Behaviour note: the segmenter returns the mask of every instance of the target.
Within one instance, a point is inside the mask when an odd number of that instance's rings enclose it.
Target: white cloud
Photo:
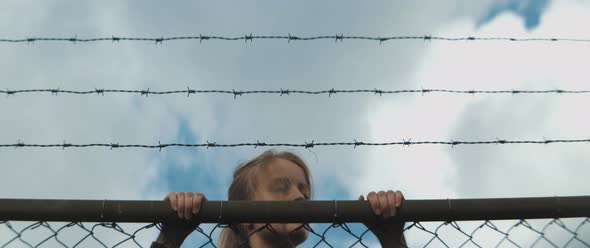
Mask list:
[[[369,41],[347,41],[340,43],[316,41],[287,44],[276,41],[257,41],[251,43],[212,41],[203,43],[177,41],[159,45],[136,42],[73,44],[66,43],[4,44],[0,45],[0,73],[3,77],[2,88],[59,87],[66,89],[120,88],[157,90],[193,88],[216,89],[294,89],[448,87],[466,88],[523,86],[543,81],[538,87],[583,86],[581,72],[587,62],[581,44],[525,43],[521,44],[505,43],[386,42],[380,46]],[[487,104],[496,97],[430,95],[424,96],[351,96],[340,94],[331,98],[314,96],[244,96],[235,100],[230,96],[151,96],[147,99],[128,95],[80,96],[18,95],[0,99],[0,110],[6,117],[2,123],[1,142],[53,143],[63,141],[79,143],[110,142],[150,144],[174,142],[180,118],[187,120],[193,132],[201,138],[224,143],[261,140],[267,142],[350,141],[354,140],[448,139],[470,105]],[[313,35],[339,32],[364,35],[428,34],[441,27],[440,35],[518,35],[523,33],[515,17],[503,16],[479,32],[475,32],[467,21],[485,10],[491,1],[458,1],[455,5],[433,1],[426,8],[423,3],[385,1],[361,7],[354,2],[340,2],[342,11],[335,11],[330,4],[311,2],[279,6],[269,1],[232,6],[218,2],[206,8],[199,4],[169,5],[165,8],[151,3],[102,2],[98,4],[55,2],[42,3],[17,1],[1,7],[0,27],[11,37],[77,35],[82,37],[120,35],[145,36],[199,34],[239,35],[244,33]],[[155,150],[64,149],[27,149],[0,149],[0,162],[8,176],[0,182],[0,197],[103,199],[161,199],[167,189],[153,189],[147,184],[157,178],[160,154]],[[464,171],[450,154],[463,152],[465,148],[457,147],[453,150],[432,146],[403,147],[315,148],[311,152],[299,151],[313,167],[316,181],[340,181],[354,195],[377,189],[394,188],[404,189],[408,198],[465,196],[458,189],[456,176]],[[587,125],[584,121],[564,123],[558,120],[580,120],[575,112],[553,110],[584,104],[584,98],[559,97],[543,130],[558,129],[541,135],[561,135],[565,126],[572,136]],[[551,19],[584,18],[587,9],[562,4],[553,7],[538,31],[561,36],[584,36],[576,27],[580,22],[555,24]],[[220,180],[228,179],[236,157],[251,158],[262,150],[246,148],[212,153],[205,160],[219,160]],[[496,111],[507,104],[504,97],[487,108]],[[552,161],[565,161],[567,157],[560,152]],[[259,6],[273,6],[272,11],[259,10]],[[576,164],[584,164],[585,158],[578,156]],[[566,172],[574,175],[579,168],[572,168]],[[330,198],[318,188],[319,195]],[[452,26],[445,24],[458,19]],[[215,13],[223,13],[221,20]]]
[[[369,114],[374,138],[396,140],[411,138],[415,140],[456,140],[508,138],[523,139],[586,137],[584,132],[589,120],[578,112],[579,107],[584,105],[584,95],[520,95],[516,96],[478,95],[450,95],[442,93],[427,93],[426,96],[407,96],[382,104]],[[461,89],[584,89],[585,68],[588,63],[587,58],[590,53],[583,43],[511,42],[483,42],[433,42],[429,45],[427,54],[413,77],[414,87]],[[462,36],[469,34],[481,36],[540,37],[584,37],[584,32],[578,29],[565,32],[563,27],[571,27],[584,20],[590,10],[567,2],[557,2],[549,10],[538,29],[529,34],[518,23],[517,18],[507,13],[476,32],[469,23],[459,22],[440,30],[438,36]],[[407,156],[413,159],[412,166],[423,166],[434,163],[447,163],[453,155],[462,153],[468,147],[405,147],[399,154],[395,148],[376,153],[371,164],[381,169],[383,163],[378,161],[398,161],[397,156]],[[503,147],[483,147],[473,148],[489,153],[501,149],[511,150],[522,149],[529,151],[549,149],[559,153],[559,158],[566,158],[570,151],[584,145],[549,145],[545,147],[525,146]],[[508,161],[515,159],[527,159],[520,150],[507,157]],[[426,149],[429,156],[421,156],[420,151],[412,156],[403,152]],[[394,170],[405,172],[410,169],[402,165]],[[457,169],[455,165],[446,164],[442,168]],[[439,151],[440,156],[430,156],[432,150]],[[450,177],[448,173],[442,172],[440,178]],[[367,170],[379,174],[379,170]],[[423,181],[412,178],[418,184]],[[567,179],[563,177],[555,182]],[[442,189],[443,180],[439,180]]]
[[[404,189],[408,198],[472,198],[583,195],[590,193],[586,177],[590,158],[585,151],[587,144],[554,144],[548,145],[464,146],[425,146],[373,149],[365,172],[353,187],[357,189],[368,189],[376,185]],[[451,95],[432,93],[423,96],[408,96],[382,103],[368,114],[374,140],[398,140],[412,138],[416,140],[493,140],[497,138],[508,139],[564,139],[587,138],[590,121],[582,112],[588,101],[585,95]],[[411,79],[414,87],[460,89],[561,89],[580,90],[587,89],[587,67],[590,63],[590,51],[585,43],[551,42],[432,42]],[[505,14],[478,30],[473,30],[470,22],[459,20],[440,29],[436,35],[457,37],[471,35],[485,37],[566,37],[589,38],[580,25],[590,21],[590,7],[571,1],[557,1],[547,10],[538,28],[528,34],[516,16]],[[528,242],[537,237],[525,231],[520,238]],[[493,238],[493,234],[482,234],[483,239]],[[557,235],[556,240],[565,237]],[[415,236],[414,241],[422,240]]]

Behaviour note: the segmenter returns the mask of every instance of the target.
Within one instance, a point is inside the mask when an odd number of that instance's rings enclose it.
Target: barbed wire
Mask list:
[[[153,42],[156,44],[163,44],[163,42],[177,40],[197,40],[201,43],[206,40],[242,41],[246,42],[256,40],[285,40],[290,43],[292,41],[334,40],[336,42],[346,40],[363,40],[378,41],[380,44],[384,42],[397,40],[448,41],[495,41],[528,42],[534,41],[547,42],[590,42],[590,39],[584,38],[550,38],[536,37],[528,38],[506,37],[477,37],[473,36],[459,37],[450,37],[426,35],[420,36],[391,36],[387,37],[375,36],[350,36],[342,34],[313,36],[279,35],[254,35],[251,33],[240,36],[225,36],[205,35],[199,34],[199,36],[145,37],[125,37],[117,36],[89,38],[78,38],[77,35],[70,37],[32,37],[17,39],[6,38],[0,39],[0,42],[7,43],[30,43],[47,41],[81,43],[108,41],[114,42],[127,41],[140,41]]]
[[[71,94],[84,95],[95,94],[104,96],[105,93],[118,94],[138,94],[141,96],[179,94],[185,95],[188,97],[192,94],[224,94],[233,95],[234,97],[251,94],[273,94],[281,96],[285,95],[298,94],[317,95],[326,94],[330,97],[335,94],[342,93],[350,94],[369,93],[381,96],[384,94],[412,94],[421,93],[419,94],[432,93],[467,94],[514,94],[585,94],[590,93],[590,90],[565,90],[561,89],[539,90],[520,90],[516,89],[504,90],[463,90],[441,89],[431,89],[427,88],[415,89],[389,90],[373,89],[354,89],[352,90],[332,88],[328,90],[292,90],[288,89],[272,90],[199,90],[188,87],[184,90],[175,90],[153,91],[149,88],[140,90],[118,89],[100,89],[96,88],[93,90],[65,90],[57,88],[51,89],[47,88],[43,89],[28,89],[12,90],[8,89],[0,91],[7,96],[18,94],[45,93],[51,93],[51,95],[66,94]]]
[[[157,149],[161,150],[170,147],[202,147],[206,148],[225,147],[300,147],[308,149],[320,146],[351,146],[355,148],[359,146],[394,146],[431,145],[448,145],[452,147],[459,145],[495,145],[518,144],[543,144],[566,143],[590,143],[590,139],[554,139],[532,140],[510,140],[502,139],[478,141],[412,141],[411,139],[399,141],[387,142],[371,142],[357,141],[355,138],[354,142],[320,142],[316,143],[315,141],[300,143],[268,143],[259,141],[247,143],[228,143],[226,144],[206,141],[206,143],[170,143],[162,144],[159,140],[157,145],[135,144],[103,143],[76,144],[64,142],[60,144],[28,144],[18,140],[17,143],[9,144],[0,144],[0,148],[4,147],[25,148],[50,148],[55,147],[64,149],[69,148],[106,147],[111,149],[120,148],[140,148]]]

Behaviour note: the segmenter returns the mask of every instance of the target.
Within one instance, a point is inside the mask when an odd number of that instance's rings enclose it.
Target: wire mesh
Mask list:
[[[407,245],[399,247],[590,247],[590,218],[565,218],[559,219],[458,221],[446,222],[416,222],[405,224],[404,233]],[[0,221],[0,247],[150,247],[160,230],[160,224],[102,222],[104,223],[25,221]],[[335,223],[331,224],[302,224],[296,230],[308,233],[307,240],[297,247],[380,247],[379,241],[365,225],[357,223]],[[217,239],[222,229],[230,227],[223,224],[200,224],[184,242],[184,247],[218,247]],[[258,231],[282,236],[268,224]],[[241,247],[249,247],[247,243]]]

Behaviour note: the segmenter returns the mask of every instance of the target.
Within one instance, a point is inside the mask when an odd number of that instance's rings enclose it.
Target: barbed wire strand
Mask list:
[[[339,34],[331,35],[308,36],[284,35],[254,35],[251,33],[240,36],[226,36],[204,35],[200,34],[197,36],[176,36],[166,37],[162,36],[158,37],[126,37],[120,36],[85,38],[80,38],[76,35],[72,37],[32,37],[16,39],[14,38],[4,38],[0,39],[0,43],[23,43],[46,42],[60,42],[83,43],[107,41],[115,42],[126,41],[138,41],[151,42],[155,44],[162,44],[167,41],[184,40],[196,40],[201,43],[208,40],[237,41],[252,42],[255,40],[284,40],[290,43],[293,41],[333,40],[335,42],[347,40],[366,40],[379,42],[379,44],[389,41],[409,40],[432,41],[498,41],[521,42],[590,42],[590,38],[567,38],[545,37],[517,38],[519,37],[478,37],[474,36],[456,37],[449,37],[428,35],[416,36],[391,36],[387,37],[375,36],[360,36]]]
[[[0,94],[4,94],[8,96],[19,94],[46,93],[56,96],[60,94],[71,94],[84,95],[95,94],[104,96],[105,93],[118,94],[136,94],[147,97],[150,95],[159,95],[182,94],[188,97],[192,94],[227,94],[235,97],[251,94],[274,94],[279,96],[296,94],[321,95],[321,94],[331,96],[339,93],[352,94],[359,94],[368,93],[381,96],[384,94],[413,94],[438,93],[461,94],[514,94],[589,94],[590,90],[571,90],[557,89],[535,90],[520,90],[516,89],[504,90],[463,90],[441,89],[430,89],[426,88],[416,89],[389,90],[373,89],[355,89],[351,90],[341,89],[319,90],[315,91],[309,90],[291,90],[287,89],[273,90],[220,90],[216,89],[212,90],[199,90],[188,87],[186,90],[177,90],[153,91],[149,88],[140,90],[118,89],[103,89],[85,90],[81,91],[77,90],[65,90],[57,88],[53,89],[38,89],[0,90]]]
[[[122,148],[142,148],[157,149],[161,150],[170,147],[202,147],[206,148],[223,147],[252,147],[256,148],[261,147],[300,147],[308,149],[320,146],[351,146],[355,148],[359,146],[397,146],[428,145],[448,145],[452,147],[459,145],[495,145],[518,144],[542,144],[565,143],[590,143],[590,138],[588,139],[554,139],[532,140],[511,140],[503,139],[476,141],[412,141],[411,139],[399,141],[387,142],[367,142],[354,140],[354,142],[315,142],[315,141],[300,143],[268,143],[258,141],[254,143],[233,143],[223,144],[215,142],[197,143],[172,143],[162,144],[159,140],[157,145],[135,144],[103,143],[75,144],[64,142],[60,144],[28,144],[21,141],[11,144],[0,144],[0,148],[4,147],[25,148],[50,148],[55,147],[64,149],[69,148],[106,147],[111,149]]]

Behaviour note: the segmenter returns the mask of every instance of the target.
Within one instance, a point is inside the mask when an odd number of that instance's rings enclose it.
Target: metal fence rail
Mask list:
[[[309,239],[313,247],[372,247],[380,242],[383,247],[400,247],[400,240],[394,240],[390,227],[405,221],[404,233],[409,247],[487,247],[491,244],[502,247],[590,247],[590,196],[570,196],[566,197],[474,199],[406,200],[399,209],[397,216],[386,222],[379,222],[366,201],[205,201],[199,213],[191,220],[194,224],[203,223],[193,231],[202,246],[216,247],[215,236],[220,229],[236,223],[306,223],[301,226],[309,231]],[[88,241],[99,247],[149,247],[148,240],[156,240],[153,234],[160,227],[157,223],[180,221],[168,202],[159,201],[5,199],[0,199],[0,247],[51,247],[58,244],[63,247],[88,247]],[[117,242],[102,242],[96,229],[109,229],[121,239]],[[81,234],[68,243],[61,233],[69,229],[77,229]],[[348,244],[340,238],[329,238],[333,231],[348,236]],[[134,231],[125,230],[123,223],[149,223],[134,226]],[[32,233],[43,230],[33,243],[26,240],[38,235]],[[365,240],[374,234],[377,238],[373,243]],[[354,223],[365,223],[365,227],[353,227]],[[69,222],[59,226],[48,222]],[[90,225],[81,222],[92,222],[96,224]],[[515,236],[527,236],[522,240]],[[512,220],[507,226],[505,220]],[[22,225],[25,221],[34,223]],[[307,223],[327,223],[323,225]],[[489,241],[493,235],[495,240]],[[525,229],[527,234],[522,234]]]

